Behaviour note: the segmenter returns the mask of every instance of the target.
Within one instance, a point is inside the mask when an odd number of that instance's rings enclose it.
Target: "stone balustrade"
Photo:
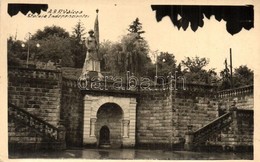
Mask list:
[[[224,98],[229,97],[242,96],[250,94],[253,94],[253,88],[254,90],[253,86],[254,87],[253,85],[250,85],[246,86],[237,88],[231,89],[220,91],[217,93],[218,98]]]

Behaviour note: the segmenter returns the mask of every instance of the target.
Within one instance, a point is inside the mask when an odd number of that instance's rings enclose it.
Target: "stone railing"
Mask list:
[[[66,147],[65,142],[65,128],[61,125],[60,125],[57,127],[54,126],[41,119],[36,117],[28,112],[10,103],[8,103],[8,121],[13,120],[20,123],[25,125],[33,129],[34,130],[43,137],[48,139],[49,141],[58,142],[64,147]]]
[[[50,70],[36,69],[30,68],[12,67],[8,67],[8,78],[13,77],[17,78],[17,77],[21,78],[25,78],[42,79],[46,79],[59,80],[61,75],[61,71],[59,70]]]
[[[253,94],[254,85],[253,87],[253,85],[250,85],[246,86],[237,88],[231,89],[220,91],[217,93],[217,95],[219,98],[232,97],[243,95]]]
[[[192,130],[192,126],[188,126],[188,131],[185,138],[186,139],[185,144],[185,149],[188,150],[192,150],[197,146],[208,140],[210,136],[214,135],[214,134],[219,132],[232,123],[233,119],[232,112],[229,112],[225,114],[211,122],[203,127],[199,129],[194,132]]]
[[[174,81],[170,84],[169,82],[164,84],[156,84],[153,82],[148,82],[138,83],[122,81],[122,83],[118,81],[112,82],[114,81],[95,80],[87,79],[82,79],[74,80],[63,78],[63,85],[70,87],[77,87],[82,90],[86,90],[107,91],[125,91],[136,92],[157,91],[163,91],[171,89],[171,90],[176,91],[199,91],[216,92],[217,88],[217,86],[204,84],[199,84],[180,82],[181,81],[175,82]]]

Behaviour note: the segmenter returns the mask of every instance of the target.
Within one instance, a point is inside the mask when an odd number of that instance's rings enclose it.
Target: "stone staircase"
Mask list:
[[[231,111],[224,114],[211,122],[199,129],[195,131],[192,131],[192,126],[188,126],[188,131],[186,134],[185,138],[185,142],[184,149],[188,151],[194,150],[198,147],[204,145],[207,140],[212,136],[216,134],[221,132],[224,129],[231,125],[235,117],[235,112],[237,111]]]
[[[30,132],[33,132],[42,139],[38,144],[39,146],[40,144],[40,148],[50,149],[61,150],[66,148],[65,137],[65,129],[62,125],[58,125],[57,127],[47,122],[20,108],[10,103],[8,103],[8,124],[12,126],[11,122],[14,125],[22,125],[26,127],[28,127]],[[19,147],[23,145],[23,146],[30,143],[22,140],[18,141],[15,145],[15,147]],[[35,142],[34,145],[35,147]],[[37,148],[32,148],[35,149]]]

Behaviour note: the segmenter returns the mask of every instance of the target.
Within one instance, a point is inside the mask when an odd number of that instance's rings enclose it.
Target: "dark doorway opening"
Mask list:
[[[104,148],[110,147],[110,132],[108,127],[106,126],[102,126],[100,130],[99,143],[99,147]]]

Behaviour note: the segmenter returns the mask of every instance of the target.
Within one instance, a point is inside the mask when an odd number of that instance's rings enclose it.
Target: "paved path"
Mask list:
[[[10,154],[10,158],[52,158],[50,159],[57,158],[72,158],[95,159],[144,159],[157,160],[155,159],[162,160],[203,160],[201,159],[210,160],[225,160],[244,159],[253,160],[253,153],[219,153],[197,152],[175,151],[152,150],[129,149],[113,149],[115,150],[109,149],[84,149],[82,150],[68,150],[60,152],[31,152]]]

